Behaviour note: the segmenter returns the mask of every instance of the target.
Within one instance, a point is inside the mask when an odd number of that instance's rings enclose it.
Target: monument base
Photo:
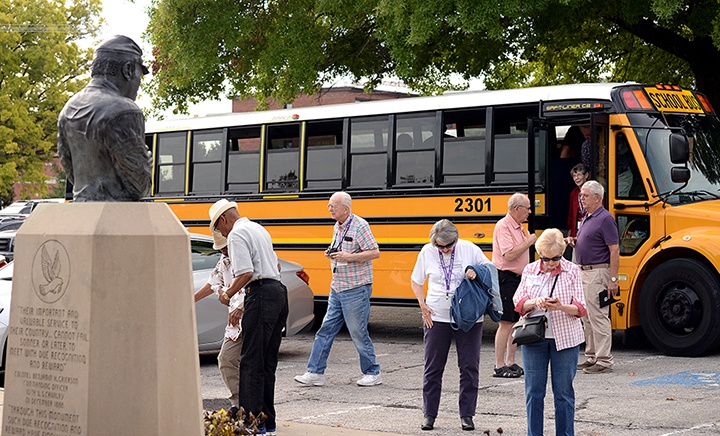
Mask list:
[[[24,223],[16,238],[14,276],[8,341],[2,435],[203,435],[203,429],[196,326],[189,238],[187,232],[164,203],[72,203],[40,205]]]

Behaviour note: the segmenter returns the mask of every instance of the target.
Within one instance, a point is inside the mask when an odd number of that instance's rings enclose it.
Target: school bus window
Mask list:
[[[442,147],[442,175],[440,181],[440,185],[485,185],[485,177],[486,153],[485,129],[486,115],[485,109],[471,109],[458,111],[444,111],[443,116],[443,123],[444,129]]]
[[[158,134],[157,169],[157,194],[183,194],[185,187],[185,176],[186,144],[187,132],[176,132],[172,133]]]
[[[432,185],[434,181],[435,143],[435,113],[426,113],[422,114],[401,115],[396,118],[396,154],[395,185],[412,184]]]
[[[641,180],[639,171],[635,160],[626,137],[623,133],[616,134],[616,187],[617,197],[631,199],[646,200],[647,196]]]
[[[384,188],[387,184],[387,150],[389,122],[387,117],[370,117],[366,118],[351,119],[350,158],[350,187],[354,188],[367,187],[377,187]]]
[[[226,191],[230,193],[258,193],[259,181],[259,167],[260,163],[259,154],[261,138],[261,130],[259,126],[254,127],[230,129],[228,133],[228,163],[227,168]]]
[[[528,169],[527,164],[528,150],[527,119],[537,114],[537,105],[528,106],[508,107],[495,109],[493,122],[494,132],[493,167],[493,182],[502,184],[526,182],[528,177],[527,173]],[[541,183],[544,165],[547,138],[540,138],[536,142],[536,164],[535,173],[536,182]]]
[[[307,144],[307,166],[305,188],[310,189],[342,189],[342,182],[343,162],[342,158],[343,148],[342,140],[343,136],[343,120],[324,122],[310,122],[306,124]]]
[[[268,143],[265,190],[283,190],[285,191],[298,189],[299,164],[300,124],[292,124],[290,125],[268,126]]]
[[[191,193],[198,193],[202,192],[207,193],[222,191],[222,182],[221,177],[217,177],[222,173],[222,155],[223,131],[211,131],[209,132],[196,132],[193,134],[192,149],[192,186]]]
[[[452,111],[445,111],[443,115],[444,133],[445,138],[479,137],[484,139],[486,133],[485,129],[486,115],[485,109],[470,109],[472,110]]]
[[[620,239],[620,255],[633,255],[640,247],[650,236],[650,221],[649,216],[637,215],[619,215],[617,217],[618,228]]]

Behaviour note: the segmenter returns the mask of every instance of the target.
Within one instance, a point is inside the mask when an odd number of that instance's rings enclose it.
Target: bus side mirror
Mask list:
[[[685,183],[689,181],[690,175],[690,169],[686,167],[671,167],[671,178],[672,182],[677,183]]]
[[[688,162],[690,150],[689,143],[687,136],[677,133],[672,133],[669,139],[669,143],[670,159],[673,164],[684,164]]]

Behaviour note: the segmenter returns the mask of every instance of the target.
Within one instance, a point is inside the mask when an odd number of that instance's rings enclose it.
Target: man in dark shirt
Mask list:
[[[69,182],[73,184],[73,199],[78,202],[97,201],[137,201],[149,192],[151,181],[151,171],[150,154],[144,139],[145,120],[142,112],[134,102],[143,75],[150,72],[142,63],[142,50],[131,38],[119,35],[111,38],[96,48],[91,75],[92,79],[86,87],[70,99],[61,112],[58,122],[58,153]]]
[[[581,187],[580,197],[586,216],[579,228],[576,238],[568,238],[570,243],[575,245],[576,260],[582,271],[583,286],[587,309],[587,316],[583,319],[586,339],[585,351],[586,361],[577,366],[588,374],[611,372],[614,364],[611,352],[612,338],[612,328],[609,316],[610,305],[600,308],[599,293],[607,288],[608,296],[616,296],[620,290],[617,281],[619,262],[619,240],[617,224],[611,215],[602,205],[604,189],[597,181],[588,181]]]

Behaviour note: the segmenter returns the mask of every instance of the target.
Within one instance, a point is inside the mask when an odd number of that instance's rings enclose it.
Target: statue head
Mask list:
[[[114,83],[125,97],[136,100],[138,90],[143,75],[149,74],[149,69],[142,63],[142,50],[131,38],[120,35],[116,35],[105,41],[96,48],[91,73],[92,78],[102,77]]]

